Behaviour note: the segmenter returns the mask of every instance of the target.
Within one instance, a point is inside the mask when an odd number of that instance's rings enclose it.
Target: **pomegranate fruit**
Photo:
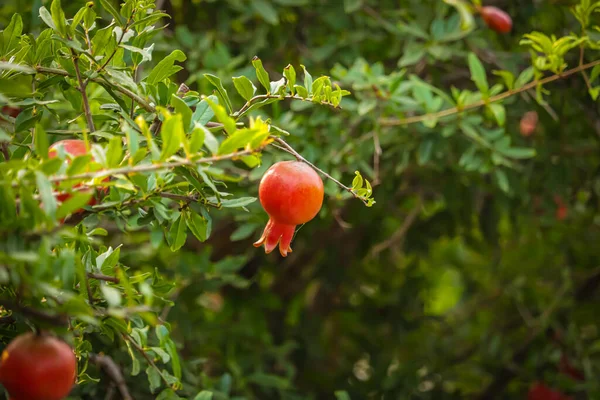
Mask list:
[[[305,223],[313,219],[321,208],[324,196],[323,182],[316,172],[307,164],[299,161],[283,161],[275,164],[270,167],[261,180],[259,187],[259,198],[262,206],[269,216],[269,220],[260,239],[254,244],[255,248],[264,245],[267,254],[273,251],[278,244],[281,255],[285,257],[292,250],[290,246],[295,230],[296,225]]]
[[[15,338],[6,348],[2,354],[0,364],[0,382],[7,390],[12,400],[61,400],[67,396],[75,383],[77,362],[73,351],[69,345],[55,337],[45,334],[26,333]]]
[[[533,111],[529,111],[523,115],[520,121],[520,132],[522,136],[527,137],[531,136],[535,131],[537,127],[538,121],[538,116],[537,112]]]
[[[58,156],[58,148],[63,147],[65,152],[73,157],[81,156],[87,154],[86,146],[84,140],[74,140],[65,140],[59,141],[50,146],[48,153],[49,158],[53,158]],[[63,192],[56,194],[56,199],[61,202],[68,200],[72,194]],[[96,196],[92,196],[87,205],[95,205],[97,202]],[[108,192],[108,188],[98,188],[99,191],[104,193]],[[109,181],[108,177],[102,180],[104,182]],[[80,187],[82,185],[78,184],[73,187],[76,188]],[[82,209],[74,211],[75,213],[83,211]],[[71,162],[68,158],[66,162]]]
[[[560,392],[552,389],[540,382],[535,382],[531,387],[528,393],[527,400],[572,400],[572,398],[567,396]]]
[[[507,33],[511,31],[512,27],[512,20],[510,16],[505,12],[497,7],[491,6],[484,6],[479,11],[481,16],[488,27],[495,31],[499,33]]]

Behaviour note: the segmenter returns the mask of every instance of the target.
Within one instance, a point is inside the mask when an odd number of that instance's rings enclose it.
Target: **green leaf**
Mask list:
[[[478,88],[483,94],[487,93],[489,88],[485,70],[481,62],[474,53],[469,53],[468,58],[468,62],[471,75],[471,78]]]
[[[223,124],[225,132],[231,135],[236,131],[236,123],[234,119],[230,117],[228,113],[226,112],[225,108],[218,104],[213,102],[207,98],[206,101],[213,111],[218,121]]]
[[[307,91],[308,91],[308,95],[312,94],[312,89],[313,79],[310,73],[309,73],[304,65],[301,65],[302,68],[304,72],[304,86]]]
[[[186,133],[190,128],[193,114],[191,108],[186,104],[184,100],[179,97],[175,94],[172,94],[171,100],[171,104],[174,108],[176,113],[181,113],[184,130]]]
[[[204,242],[208,238],[207,225],[207,221],[201,216],[195,213],[191,212],[186,214],[186,223],[189,229],[192,233],[199,241]]]
[[[297,85],[295,85],[294,88],[297,93],[300,97],[304,99],[308,98],[309,95],[307,90],[305,87]]]
[[[419,146],[418,153],[418,161],[419,165],[423,165],[425,164],[430,160],[433,147],[434,143],[434,141],[430,139],[421,142]]]
[[[230,113],[232,112],[232,105],[227,92],[223,85],[221,81],[221,79],[214,75],[210,74],[204,74],[205,78],[212,84],[216,87],[217,91],[220,95]]]
[[[311,90],[313,96],[319,96],[323,90],[323,89],[328,82],[330,87],[330,81],[329,77],[325,76],[322,76],[318,78],[312,83]]]
[[[289,380],[285,378],[280,377],[276,375],[257,372],[245,378],[250,382],[254,383],[263,387],[267,387],[276,388],[282,390],[288,389],[291,385]]]
[[[349,14],[359,10],[362,6],[363,4],[363,0],[344,0],[344,11]]]
[[[44,129],[41,124],[36,124],[34,132],[34,140],[35,150],[38,155],[43,159],[48,159],[48,153],[49,143],[47,135]]]
[[[233,77],[233,82],[236,89],[241,96],[247,101],[251,99],[254,95],[256,91],[256,87],[254,85],[247,77],[243,76]]]
[[[42,201],[42,205],[45,212],[50,216],[54,217],[57,209],[57,203],[55,198],[53,194],[53,189],[51,184],[47,177],[42,173],[38,171],[35,172],[36,178],[36,182]]]
[[[184,146],[186,146],[186,151],[188,155],[194,154],[199,152],[203,145],[205,140],[206,134],[207,129],[200,125],[197,125],[192,131],[189,141],[184,141]]]
[[[157,368],[150,365],[146,368],[146,372],[150,386],[150,390],[152,393],[161,386],[161,377],[159,373],[156,369]]]
[[[296,72],[294,68],[291,64],[288,64],[285,68],[283,73],[288,82],[287,83],[292,95],[293,95],[295,90],[294,86],[296,82]]]
[[[503,126],[505,125],[506,115],[505,107],[501,104],[498,103],[488,104],[488,109],[491,111],[495,118],[499,126]]]
[[[51,11],[52,19],[56,27],[57,32],[66,37],[68,33],[67,30],[66,20],[64,12],[62,9],[60,0],[53,0],[51,6]]]
[[[334,394],[336,398],[336,400],[351,400],[350,396],[349,395],[346,391],[336,391]]]
[[[181,214],[177,220],[173,223],[170,229],[168,237],[171,251],[176,251],[180,249],[185,243],[187,236],[186,221],[185,223],[183,214]]]
[[[268,72],[263,68],[262,62],[259,58],[255,56],[252,61],[252,65],[254,66],[258,80],[268,93],[270,89],[270,80]]]
[[[99,0],[101,5],[106,11],[112,15],[115,21],[118,25],[122,27],[123,25],[123,21],[121,16],[115,7],[112,5],[111,0]]]
[[[522,87],[526,84],[532,81],[532,80],[534,76],[534,69],[533,67],[529,67],[521,72],[514,84],[514,89],[518,89]]]
[[[7,27],[3,30],[2,35],[2,39],[3,45],[0,49],[1,49],[1,54],[7,54],[13,49],[17,47],[22,33],[23,25],[22,19],[19,13],[15,13],[11,18],[11,20]]]
[[[100,286],[103,296],[107,302],[110,307],[117,307],[121,305],[122,297],[120,291],[113,287],[104,284]]]
[[[258,199],[254,197],[242,197],[233,199],[227,200],[229,199],[223,199],[221,202],[222,207],[229,208],[236,208],[245,207],[245,206],[255,202]]]
[[[501,190],[505,192],[509,192],[510,188],[508,179],[506,174],[503,170],[499,169],[495,169],[497,170],[494,170],[494,175],[497,183]]]
[[[536,156],[536,149],[526,148],[513,147],[500,150],[499,151],[507,157],[515,159],[527,159],[532,158]]]
[[[169,77],[180,70],[182,68],[174,65],[175,61],[181,62],[185,61],[186,57],[184,53],[180,50],[175,50],[164,58],[155,66],[146,79],[146,82],[151,85],[154,85],[160,82]]]
[[[88,205],[93,193],[90,189],[89,191],[78,191],[71,194],[69,198],[62,203],[58,208],[56,212],[56,218],[60,220],[71,214],[76,211],[83,209],[84,206]]]
[[[118,167],[123,158],[123,151],[122,140],[120,136],[115,136],[110,139],[109,144],[107,148],[106,155],[106,161],[107,167],[112,168]]]
[[[177,152],[181,146],[185,136],[182,119],[182,115],[176,114],[164,120],[161,129],[162,149],[160,157],[160,161],[164,161]]]
[[[276,9],[266,0],[251,0],[250,4],[254,11],[260,15],[265,21],[272,25],[278,25],[279,21],[278,15]]]
[[[212,400],[213,396],[213,393],[205,390],[203,390],[195,396],[193,400]]]
[[[212,119],[214,115],[214,113],[206,100],[202,100],[197,104],[196,109],[192,117],[193,122],[198,123],[204,125]],[[213,95],[207,97],[208,99],[217,104],[218,104],[218,98]]]
[[[205,138],[204,144],[211,153],[211,154],[216,155],[218,152],[219,147],[219,143],[216,137],[207,129],[203,127],[204,128]]]
[[[58,30],[49,11],[43,6],[39,8],[39,15],[40,17],[48,27],[52,28],[54,31],[58,31]]]

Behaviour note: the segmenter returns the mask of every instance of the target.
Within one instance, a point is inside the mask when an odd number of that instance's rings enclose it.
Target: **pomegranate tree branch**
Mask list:
[[[88,357],[90,361],[94,363],[104,371],[105,373],[118,389],[122,399],[125,400],[134,400],[130,394],[121,370],[111,357],[103,354],[96,354],[90,353]]]
[[[71,53],[77,80],[78,82],[78,89],[81,93],[83,102],[83,106],[85,115],[87,122],[88,128],[90,132],[95,132],[95,129],[88,98],[86,92],[87,83],[83,81],[80,71],[79,64],[79,56],[71,48]]]
[[[296,95],[277,95],[267,94],[265,95],[258,95],[253,97],[238,111],[232,115],[237,119],[243,117],[249,110],[252,105],[262,100],[273,99],[283,100],[287,99],[300,100],[300,101],[313,102],[311,97],[304,98],[300,96]],[[333,108],[341,108],[339,105],[337,106],[329,102],[320,101],[318,104],[329,106]]]
[[[122,334],[122,337],[134,347],[144,358],[148,363],[151,366],[156,370],[161,378],[166,384],[168,386],[170,385],[167,379],[164,375],[161,370],[148,355],[144,349],[135,342],[130,336],[126,334]]]
[[[138,165],[134,166],[116,168],[78,174],[69,176],[65,175],[61,175],[48,178],[52,183],[73,180],[80,180],[95,179],[119,175],[125,175],[148,172],[154,172],[162,170],[170,169],[182,166],[194,166],[200,164],[236,159],[262,151],[266,145],[266,144],[256,149],[243,150],[223,155],[217,155],[209,157],[205,157],[193,160],[189,159],[183,159],[178,161]],[[18,187],[20,183],[15,183],[12,187]]]
[[[93,279],[110,282],[117,284],[120,282],[119,278],[101,274],[93,273],[87,273],[88,278]]]
[[[367,201],[362,198],[351,188],[345,185],[309,161],[305,158],[286,142],[282,139],[278,137],[270,137],[276,142],[281,145],[277,147],[293,155],[297,160],[305,163],[324,176],[335,183],[340,187],[346,191],[350,193],[356,198],[362,201],[367,206]]]
[[[43,311],[28,307],[12,301],[8,300],[0,300],[0,305],[6,309],[15,311],[26,316],[52,325],[59,326],[64,326],[68,324],[68,316],[61,314],[50,314]]]
[[[402,126],[425,121],[431,119],[437,119],[477,108],[500,101],[519,93],[527,91],[534,88],[538,85],[543,85],[569,76],[586,70],[600,64],[600,59],[586,64],[583,64],[559,74],[553,75],[539,80],[535,80],[517,89],[513,89],[488,98],[484,99],[460,107],[453,107],[438,112],[400,119],[393,119],[385,118],[378,121],[384,126]]]

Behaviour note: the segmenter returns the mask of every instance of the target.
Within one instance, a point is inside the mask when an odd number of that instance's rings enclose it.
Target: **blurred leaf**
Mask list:
[[[221,79],[211,74],[204,74],[205,77],[209,82],[215,86],[222,99],[227,107],[229,113],[231,113],[233,109],[232,105],[227,92],[223,85],[222,84]]]

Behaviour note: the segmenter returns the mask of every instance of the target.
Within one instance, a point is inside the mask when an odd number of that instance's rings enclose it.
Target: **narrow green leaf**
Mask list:
[[[233,82],[236,89],[241,96],[247,101],[251,99],[254,95],[256,91],[256,88],[252,82],[245,76],[241,76],[237,77],[233,77]]]
[[[252,65],[255,67],[257,77],[262,86],[263,86],[268,93],[270,90],[270,80],[268,72],[264,69],[262,62],[259,58],[255,56],[252,61]]]
[[[312,87],[313,79],[310,73],[309,73],[304,65],[301,65],[302,68],[304,72],[304,86],[307,91],[308,91],[308,95],[306,97],[311,94],[312,94]]]
[[[186,104],[184,100],[179,97],[175,94],[172,94],[171,100],[171,104],[174,108],[177,113],[181,114],[184,130],[186,133],[190,129],[191,125],[192,117],[193,113],[189,106]]]
[[[199,241],[203,242],[208,238],[207,231],[207,223],[205,219],[201,216],[192,212],[188,212],[190,213],[186,213],[186,223],[189,229],[192,233]]]
[[[19,13],[14,13],[9,24],[2,33],[2,37],[3,41],[0,40],[0,44],[3,42],[3,46],[0,47],[2,54],[7,54],[13,49],[17,47],[22,33],[23,27],[23,22]]]
[[[123,21],[121,16],[115,7],[112,5],[111,0],[99,0],[102,6],[108,13],[112,15],[114,19],[117,24],[118,25],[122,27],[123,25]]]
[[[241,198],[229,199],[223,199],[221,202],[222,207],[229,208],[236,208],[245,207],[245,206],[255,202],[258,199],[254,197],[239,197]]]
[[[64,218],[68,215],[76,211],[81,209],[88,204],[94,192],[90,191],[80,191],[72,193],[69,198],[62,203],[58,208],[56,212],[56,218],[60,220]]]
[[[53,189],[51,184],[47,177],[42,173],[38,171],[35,172],[36,178],[36,182],[42,201],[42,205],[45,212],[50,216],[54,217],[57,209],[57,203],[55,198],[53,194]]]
[[[225,108],[220,105],[213,102],[209,98],[205,99],[213,111],[218,121],[223,124],[225,132],[231,135],[236,131],[236,124],[234,119],[230,117]]]
[[[176,251],[180,249],[185,243],[187,237],[186,230],[187,230],[186,225],[183,214],[181,214],[177,220],[173,223],[169,232],[169,239],[170,247],[171,251]]]
[[[121,162],[123,158],[123,151],[122,140],[120,136],[115,136],[110,139],[109,144],[107,148],[106,155],[106,162],[108,168],[114,168],[118,166]]]
[[[283,74],[287,80],[287,84],[290,89],[291,94],[294,95],[295,89],[294,87],[296,82],[296,72],[294,68],[291,64],[287,64],[289,65],[285,67]]]
[[[514,84],[514,89],[518,89],[522,87],[526,84],[532,81],[535,72],[533,67],[529,67],[521,72]]]
[[[213,393],[205,390],[203,390],[195,396],[193,400],[212,400],[213,398]]]
[[[272,25],[276,25],[279,23],[279,19],[277,11],[271,4],[268,0],[251,0],[250,4],[253,10],[257,13],[268,23]]]
[[[58,32],[58,28],[57,28],[49,11],[43,6],[39,8],[39,15],[40,17],[48,27],[52,28],[53,30]]]
[[[38,155],[44,159],[48,159],[48,151],[49,143],[47,135],[44,129],[41,124],[36,124],[34,132],[34,140],[35,150]]]
[[[193,122],[198,123],[204,125],[212,119],[214,115],[214,113],[208,104],[207,100],[201,100],[197,105],[192,117]],[[207,98],[216,104],[218,104],[218,99],[216,96],[212,95]]]
[[[210,74],[204,74],[204,75],[208,81],[216,87],[217,91],[220,95],[228,109],[230,114],[233,111],[231,102],[229,98],[228,94],[221,81],[221,79],[214,75]]]
[[[494,170],[494,175],[497,183],[501,190],[505,192],[509,192],[510,188],[508,179],[506,174],[503,170],[499,169]]]
[[[175,50],[164,58],[155,66],[146,79],[148,84],[153,85],[164,80],[173,74],[173,67],[175,62],[182,62],[186,60],[185,54],[180,50]],[[101,0],[106,1],[108,0]]]
[[[188,143],[187,152],[190,154],[194,154],[199,152],[203,145],[206,137],[205,130],[207,129],[202,129],[203,127],[197,125],[192,131],[190,139],[187,143]]]
[[[52,19],[56,27],[57,32],[66,37],[67,33],[67,28],[65,15],[62,9],[60,0],[53,0],[51,6],[51,11]]]
[[[170,157],[178,151],[182,144],[185,133],[184,132],[182,117],[180,114],[175,114],[164,121],[161,128],[162,149],[161,153],[160,160],[164,161]]]
[[[469,53],[468,58],[468,62],[471,75],[471,78],[481,92],[485,94],[487,93],[489,88],[485,70],[481,62],[474,53]]]
[[[499,126],[504,126],[506,118],[506,115],[505,108],[502,104],[496,103],[492,103],[494,104],[489,104],[488,108],[493,114]]]

